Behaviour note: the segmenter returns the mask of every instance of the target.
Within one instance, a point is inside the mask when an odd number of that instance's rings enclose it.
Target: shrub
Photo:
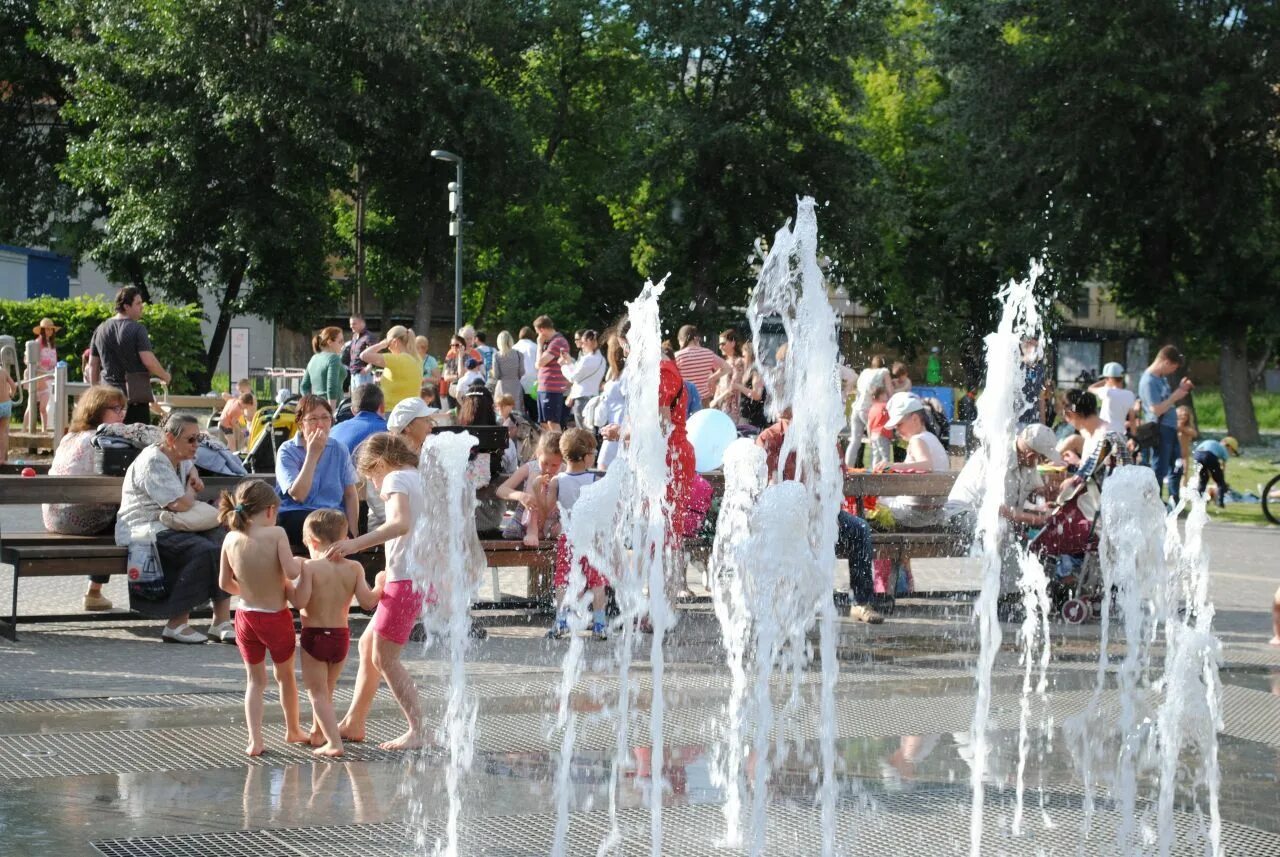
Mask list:
[[[68,363],[68,377],[78,381],[83,375],[82,355],[98,325],[115,314],[114,306],[106,300],[83,297],[67,299],[40,297],[22,301],[0,301],[0,334],[12,335],[17,342],[19,362],[24,359],[24,343],[33,338],[31,330],[45,316],[61,327],[56,344],[59,358]],[[145,308],[142,321],[147,327],[158,359],[173,374],[172,393],[193,393],[196,378],[204,371],[205,347],[201,327],[202,309],[196,304],[177,306],[161,303],[150,303]]]

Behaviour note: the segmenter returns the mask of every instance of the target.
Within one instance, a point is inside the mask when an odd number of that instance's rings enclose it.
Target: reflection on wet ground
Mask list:
[[[0,842],[5,853],[149,855],[407,853],[402,827],[414,796],[424,801],[429,826],[443,817],[443,752],[437,749],[404,756],[356,746],[344,762],[316,762],[280,742],[276,723],[267,756],[249,763],[242,755],[240,696],[226,684],[160,700],[141,676],[129,695],[108,699],[87,694],[57,704],[0,702]],[[947,657],[929,646],[902,644],[889,656],[842,662],[836,721],[841,810],[840,846],[854,854],[872,846],[884,854],[948,854],[968,848],[967,810],[973,682],[971,656]],[[546,853],[553,817],[551,796],[559,739],[552,731],[559,650],[533,641],[498,639],[477,647],[472,683],[480,697],[476,758],[463,786],[466,853],[498,853],[493,830],[506,831],[507,853]],[[1033,701],[1033,742],[1026,773],[1028,833],[1011,840],[1007,831],[1015,780],[1021,665],[1007,652],[996,664],[992,706],[995,750],[987,781],[991,852],[1077,854],[1081,789],[1062,723],[1085,706],[1094,686],[1096,664],[1084,657],[1062,657],[1050,670],[1048,702]],[[1280,657],[1274,666],[1230,662],[1224,670],[1221,805],[1229,854],[1280,854]],[[668,671],[664,784],[669,853],[707,853],[724,828],[719,809],[724,794],[713,775],[727,680],[712,647],[696,641]],[[817,675],[804,675],[795,709],[780,719],[782,749],[771,758],[767,785],[755,782],[757,759],[749,753],[743,768],[748,788],[766,786],[771,797],[769,853],[814,853],[816,846]],[[570,769],[571,853],[595,853],[612,778],[616,682],[598,649],[570,705],[579,716],[578,743]],[[625,853],[646,853],[650,761],[645,710],[651,687],[641,667],[628,754],[619,773],[621,817],[634,833]],[[429,718],[438,718],[445,700],[440,662],[424,656],[415,661]],[[378,697],[370,735],[394,734],[398,715],[389,697]],[[1109,805],[1103,799],[1093,842],[1106,854]],[[1193,853],[1194,816],[1187,812],[1183,822],[1187,838],[1176,853]],[[91,645],[135,650],[107,634]],[[192,654],[222,661],[224,649]],[[230,831],[254,831],[232,846]],[[349,693],[349,674],[338,696]]]

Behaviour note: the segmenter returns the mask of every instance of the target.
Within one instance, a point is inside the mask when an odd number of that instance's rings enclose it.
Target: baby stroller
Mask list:
[[[1102,600],[1102,580],[1098,555],[1099,538],[1096,529],[1100,512],[1101,480],[1113,468],[1103,463],[1110,458],[1110,450],[1104,446],[1098,458],[1099,464],[1087,479],[1076,477],[1065,483],[1057,499],[1057,508],[1046,525],[1031,541],[1028,549],[1044,563],[1049,579],[1048,592],[1053,610],[1070,624],[1080,624],[1099,614]],[[1071,567],[1064,567],[1064,562],[1070,562]]]
[[[249,440],[243,456],[246,469],[251,473],[275,473],[276,451],[281,444],[295,435],[297,428],[296,424],[297,396],[291,394],[285,401],[273,407],[269,406],[260,407],[255,413],[249,427]]]

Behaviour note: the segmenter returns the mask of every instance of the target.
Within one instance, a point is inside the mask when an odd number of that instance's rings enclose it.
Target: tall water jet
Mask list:
[[[747,685],[745,656],[751,633],[751,619],[746,598],[744,567],[750,556],[745,550],[750,532],[750,518],[766,480],[766,457],[763,449],[746,437],[730,443],[723,460],[724,487],[710,562],[710,578],[713,609],[721,627],[730,679],[730,691],[725,710],[725,733],[718,747],[717,763],[714,769],[715,783],[724,789],[725,847],[740,847],[742,843],[741,822],[744,753],[743,732]]]
[[[818,260],[816,204],[811,196],[798,202],[794,228],[785,224],[777,233],[764,262],[747,311],[756,352],[762,355],[762,325],[768,318],[780,317],[787,337],[787,354],[767,375],[771,413],[780,417],[797,402],[779,458],[780,469],[795,454],[795,476],[806,490],[796,497],[805,512],[799,521],[808,544],[807,562],[791,569],[801,588],[790,634],[800,634],[799,643],[785,648],[793,678],[792,701],[798,697],[798,682],[807,652],[802,639],[816,615],[820,629],[821,699],[820,751],[822,772],[820,790],[823,855],[835,853],[835,687],[837,679],[835,609],[832,594],[838,514],[843,501],[843,468],[835,441],[845,423],[838,371],[837,321]],[[757,663],[756,669],[770,669],[770,665]]]
[[[1208,556],[1203,544],[1203,531],[1208,519],[1205,497],[1187,489],[1183,501],[1169,516],[1165,542],[1166,558],[1174,571],[1171,596],[1165,598],[1164,624],[1166,649],[1163,678],[1155,685],[1162,696],[1156,716],[1159,760],[1159,787],[1157,810],[1158,849],[1162,857],[1171,853],[1173,842],[1173,807],[1176,794],[1179,756],[1188,747],[1200,760],[1196,781],[1191,784],[1191,793],[1199,814],[1199,792],[1203,790],[1208,805],[1209,823],[1206,833],[1210,854],[1217,857],[1223,853],[1219,801],[1220,777],[1217,734],[1222,728],[1221,687],[1218,672],[1222,657],[1221,647],[1211,628],[1215,610],[1208,596]],[[1191,510],[1185,524],[1185,536],[1179,533],[1178,520],[1182,507],[1189,502]]]
[[[985,490],[978,508],[974,541],[982,561],[981,590],[974,608],[980,634],[980,653],[977,661],[975,709],[971,729],[971,784],[970,853],[976,857],[981,854],[990,717],[992,669],[1003,638],[998,613],[1006,531],[1000,511],[1005,502],[1005,480],[1014,460],[1014,438],[1018,417],[1029,405],[1024,396],[1023,341],[1034,336],[1039,350],[1041,323],[1034,290],[1044,268],[1033,260],[1026,280],[1009,282],[997,295],[1003,306],[997,330],[986,338],[987,374],[984,394],[977,402],[978,416],[974,429],[985,461]],[[1043,351],[1031,355],[1032,359],[1039,359]]]
[[[472,764],[478,700],[467,685],[465,658],[469,642],[470,621],[469,608],[487,564],[475,529],[475,488],[467,477],[470,452],[478,441],[468,433],[431,434],[424,443],[419,468],[427,500],[423,520],[417,525],[413,547],[416,568],[426,575],[417,584],[437,599],[426,613],[425,624],[430,639],[443,639],[447,645],[450,668],[446,710],[436,737],[447,747],[448,759],[445,775],[448,805],[445,838],[434,843],[434,854],[446,857],[458,855],[458,826],[461,810],[461,780]]]

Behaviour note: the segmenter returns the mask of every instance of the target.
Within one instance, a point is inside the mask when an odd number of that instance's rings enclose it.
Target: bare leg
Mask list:
[[[246,664],[247,682],[245,697],[245,709],[246,723],[250,739],[246,749],[247,756],[260,756],[265,750],[262,734],[262,727],[266,673],[265,660],[256,664]]]
[[[300,726],[299,701],[294,667],[295,658],[291,656],[287,660],[274,664],[274,673],[280,693],[280,703],[285,718],[286,730],[285,740],[289,743],[307,743],[310,739]]]
[[[409,729],[398,738],[378,745],[383,749],[391,750],[416,748],[422,746],[421,719],[417,689],[412,677],[399,658],[404,646],[375,635],[373,645],[373,661],[379,671],[387,680],[389,688],[400,707],[408,723]]]
[[[536,547],[540,544],[543,523],[539,514],[535,511],[531,511],[523,542],[525,546]]]
[[[230,597],[213,602],[213,624],[220,624],[224,622],[230,621]]]
[[[329,683],[329,663],[314,658],[304,650],[301,656],[302,676],[312,707],[314,724],[312,728],[311,743],[316,746],[315,755],[335,757],[343,755],[343,746],[334,709]],[[315,734],[317,727],[325,739],[317,745]]]
[[[9,446],[9,418],[5,417],[0,420],[0,463],[6,463]]]
[[[176,629],[186,624],[189,620],[189,613],[184,613],[172,616],[165,626],[171,629]],[[265,666],[264,668],[264,678],[265,676]]]
[[[353,696],[349,709],[339,725],[340,736],[347,741],[360,742],[364,740],[366,732],[366,720],[382,676],[375,662],[373,654],[374,634],[371,628],[366,628],[359,641],[358,647],[360,658]]]
[[[599,586],[591,589],[592,599],[592,607],[593,611],[601,611],[605,609],[607,600],[606,591],[604,586]]]

